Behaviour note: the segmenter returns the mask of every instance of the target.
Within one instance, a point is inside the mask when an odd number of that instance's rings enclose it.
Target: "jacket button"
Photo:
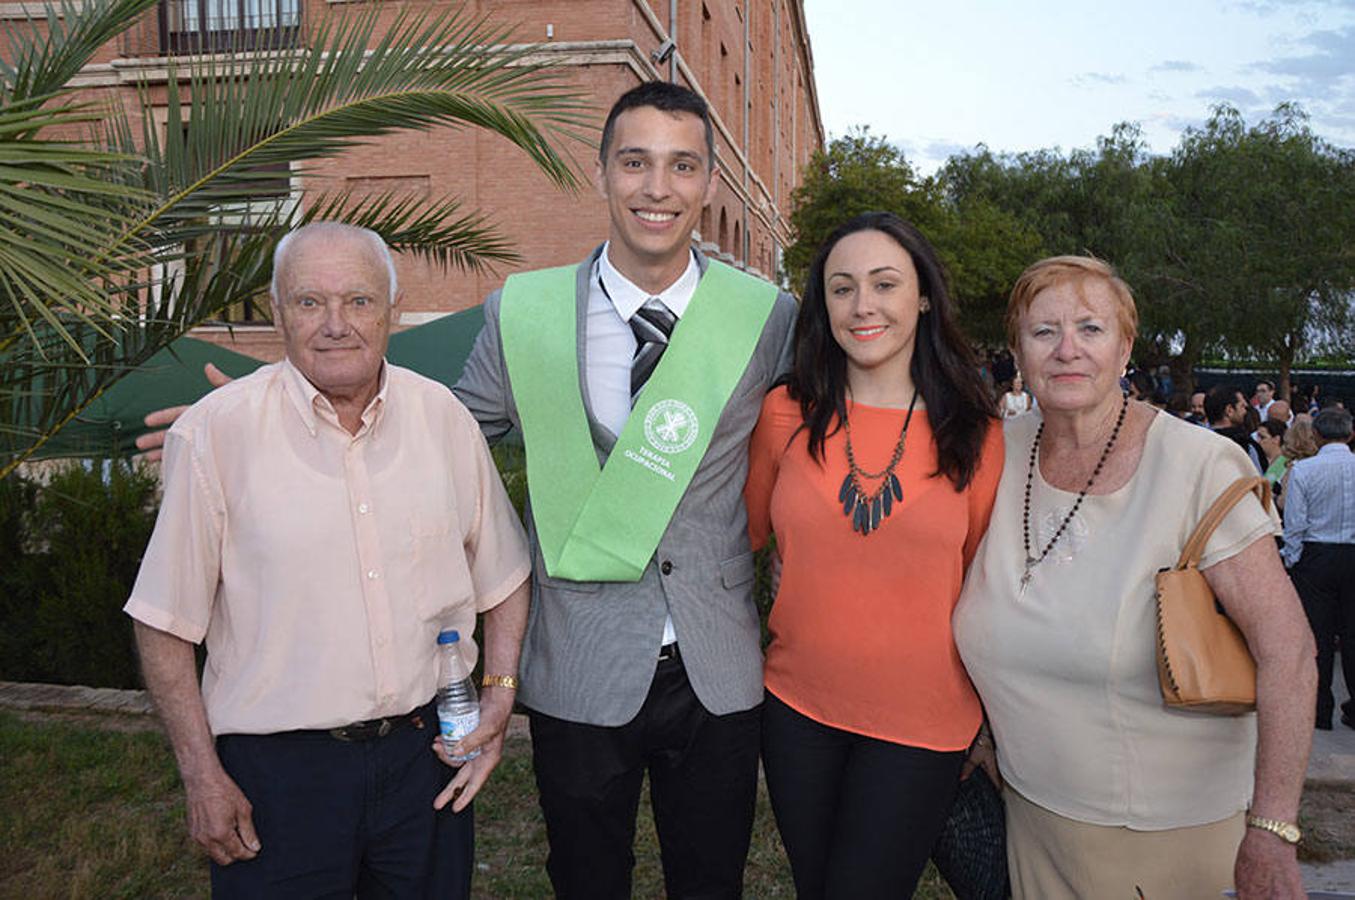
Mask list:
[[[672,573],[673,566],[670,560],[665,560],[661,563],[660,570],[663,575],[668,575]]]

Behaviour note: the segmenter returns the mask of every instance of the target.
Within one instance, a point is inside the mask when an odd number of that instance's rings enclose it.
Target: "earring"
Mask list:
[[[927,313],[931,308],[929,299],[925,296],[920,298],[919,307],[919,313]]]

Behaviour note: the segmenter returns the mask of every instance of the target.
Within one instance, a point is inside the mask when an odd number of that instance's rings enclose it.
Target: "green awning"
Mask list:
[[[205,341],[185,336],[115,383],[106,392],[42,448],[35,458],[82,456],[102,457],[135,453],[134,439],[147,430],[143,424],[144,415],[170,406],[193,403],[212,389],[202,370],[208,361],[235,378],[262,365],[258,360]],[[459,377],[484,320],[482,308],[478,306],[393,334],[386,355],[390,361],[451,386]]]

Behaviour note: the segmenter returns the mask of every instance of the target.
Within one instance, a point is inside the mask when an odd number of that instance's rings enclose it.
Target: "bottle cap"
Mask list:
[[[437,638],[437,643],[440,645],[459,642],[459,632],[454,629],[448,629],[440,632]]]

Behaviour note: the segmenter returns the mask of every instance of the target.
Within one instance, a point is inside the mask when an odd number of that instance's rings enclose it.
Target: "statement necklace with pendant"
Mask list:
[[[1128,395],[1122,397],[1122,405],[1114,427],[1095,467],[1085,486],[1049,541],[1037,557],[1032,555],[1030,522],[1032,486],[1044,425],[1043,420],[1039,425],[1032,447],[1025,485],[1023,517],[1023,543],[1025,555],[1024,569],[1020,582],[1020,592],[1024,592],[1032,577],[1034,568],[1046,558],[1069,525],[1103,468],[1114,446],[1125,419],[1129,404]]]
[[[843,505],[843,513],[851,518],[853,529],[864,536],[879,528],[882,521],[890,515],[895,502],[901,502],[903,498],[901,485],[894,471],[904,452],[905,440],[918,396],[915,388],[895,449],[888,464],[882,471],[875,473],[865,471],[859,467],[854,457],[849,419],[844,417],[843,424],[846,435],[846,452],[849,470],[841,485],[838,499]],[[862,480],[881,480],[875,491],[868,496]]]

